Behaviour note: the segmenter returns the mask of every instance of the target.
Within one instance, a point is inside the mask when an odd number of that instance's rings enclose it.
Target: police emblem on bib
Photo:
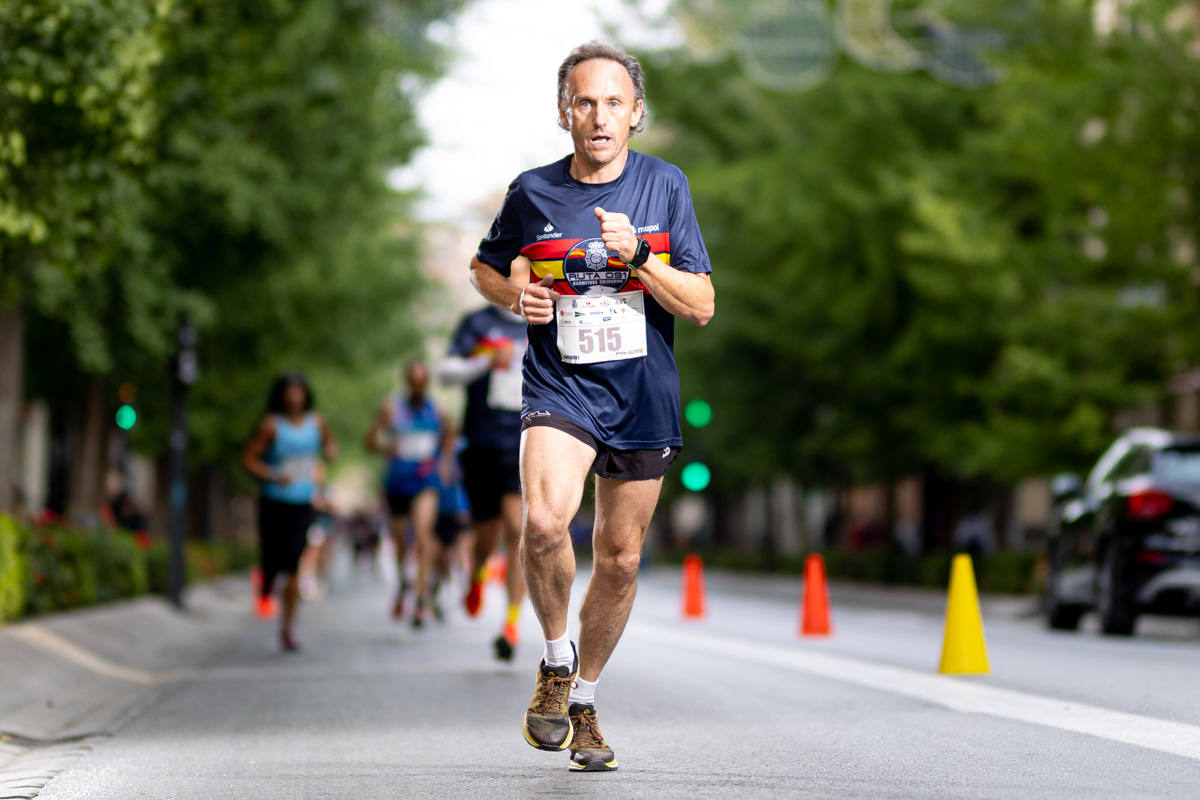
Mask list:
[[[581,295],[604,295],[618,293],[628,282],[631,272],[630,268],[619,259],[610,255],[602,240],[598,238],[582,241],[572,246],[563,260],[563,275],[569,286]]]

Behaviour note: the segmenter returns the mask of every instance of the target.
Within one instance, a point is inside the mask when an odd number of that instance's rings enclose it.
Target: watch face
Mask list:
[[[651,253],[651,248],[648,241],[644,239],[639,239],[639,245],[636,253],[634,259],[635,266],[642,266],[648,259]]]

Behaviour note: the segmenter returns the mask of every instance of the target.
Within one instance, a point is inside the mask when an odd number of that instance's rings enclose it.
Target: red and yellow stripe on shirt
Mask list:
[[[555,278],[554,288],[561,294],[573,295],[578,293],[564,279],[563,261],[571,255],[574,247],[587,239],[559,239],[533,243],[521,249],[521,254],[530,260],[531,268],[531,282],[537,282],[549,274]],[[652,255],[670,265],[670,244],[668,231],[639,236],[650,244]],[[631,271],[630,278],[623,291],[646,290],[635,269]],[[625,264],[614,258],[609,258],[609,264],[618,269],[625,269]],[[575,250],[574,255],[578,257],[584,257],[584,250]]]
[[[514,344],[512,339],[507,337],[494,338],[488,337],[481,337],[477,342],[470,352],[471,357],[482,354],[492,355],[505,346],[512,348]]]

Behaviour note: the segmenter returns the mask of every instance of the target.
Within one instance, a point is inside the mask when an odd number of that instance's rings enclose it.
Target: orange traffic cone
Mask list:
[[[683,564],[683,583],[682,587],[683,601],[683,616],[687,619],[700,619],[705,617],[706,613],[702,561],[699,556],[693,554],[685,557]]]
[[[832,634],[825,568],[822,557],[818,554],[812,554],[807,557],[805,564],[805,576],[800,634],[806,636],[823,636]]]

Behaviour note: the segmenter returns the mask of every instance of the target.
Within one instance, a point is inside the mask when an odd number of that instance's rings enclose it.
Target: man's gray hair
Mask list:
[[[633,84],[635,102],[639,100],[643,103],[642,115],[638,123],[631,128],[631,133],[639,133],[644,130],[648,114],[645,105],[644,77],[641,66],[637,59],[617,47],[597,40],[575,47],[558,68],[558,84],[559,110],[566,110],[570,105],[571,99],[568,94],[567,77],[573,68],[582,62],[594,59],[605,59],[613,61],[624,67]],[[567,128],[559,118],[560,127]]]

